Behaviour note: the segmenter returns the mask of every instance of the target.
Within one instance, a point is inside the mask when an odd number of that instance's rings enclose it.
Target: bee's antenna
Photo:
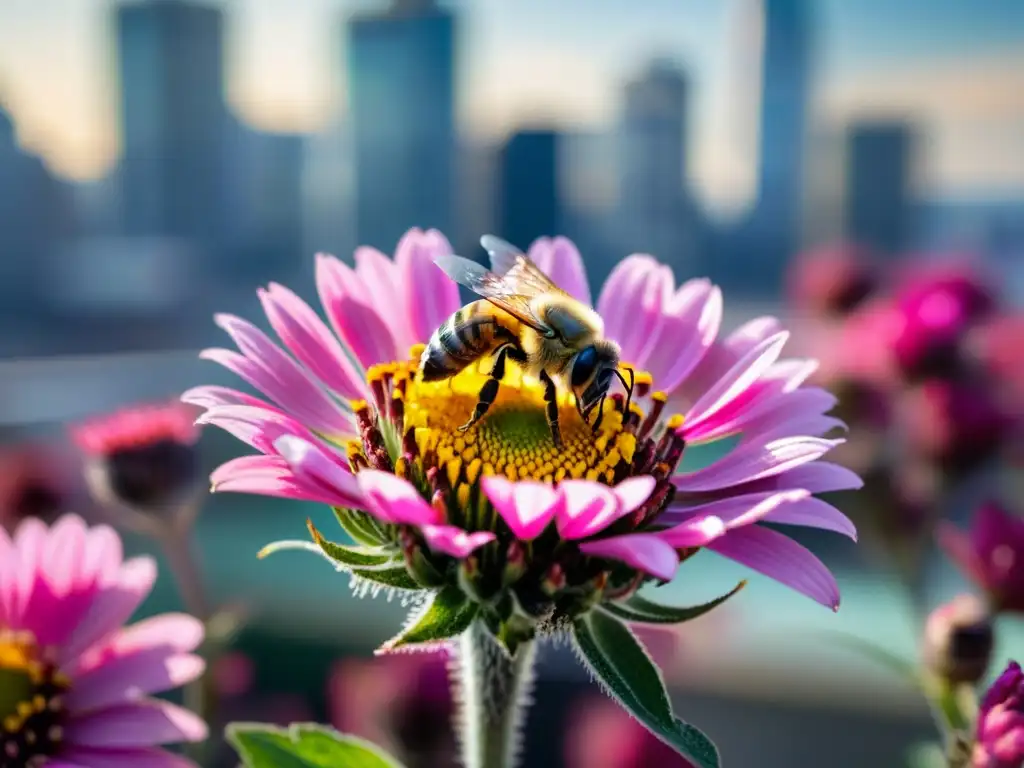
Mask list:
[[[624,408],[624,414],[628,415],[630,410],[631,402],[635,381],[635,375],[632,367],[627,367],[629,374],[629,383],[627,384],[624,376],[617,366],[614,370],[616,375],[620,380],[626,390],[627,395]]]

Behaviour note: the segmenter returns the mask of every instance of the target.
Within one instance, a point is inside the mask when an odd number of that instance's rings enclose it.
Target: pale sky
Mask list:
[[[712,199],[748,161],[732,140],[743,105],[735,103],[735,21],[744,0],[463,0],[449,3],[460,12],[459,119],[466,136],[496,138],[525,120],[548,119],[566,125],[600,127],[615,119],[620,85],[653,55],[664,54],[684,64],[694,81],[692,163],[698,186]],[[923,184],[942,193],[1024,191],[1024,0],[816,0],[819,55],[815,107],[819,125],[839,125],[852,117],[870,113],[913,116],[923,128]],[[22,145],[42,154],[55,171],[72,177],[93,178],[108,173],[118,155],[115,49],[109,0],[0,0],[0,101],[14,117]],[[379,5],[375,0],[221,0],[229,12],[226,65],[229,103],[243,119],[267,129],[316,131],[344,112],[343,19],[354,10]]]

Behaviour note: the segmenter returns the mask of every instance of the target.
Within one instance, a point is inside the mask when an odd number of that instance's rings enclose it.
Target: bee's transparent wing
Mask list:
[[[435,263],[453,281],[468,288],[539,332],[549,336],[552,330],[534,314],[530,306],[531,295],[525,295],[519,291],[517,286],[512,284],[503,276],[491,271],[471,260],[460,256],[448,255],[435,259]]]
[[[533,262],[519,249],[507,242],[493,235],[484,235],[479,242],[489,254],[493,271],[501,276],[515,292],[530,296],[534,296],[546,293],[565,293]]]

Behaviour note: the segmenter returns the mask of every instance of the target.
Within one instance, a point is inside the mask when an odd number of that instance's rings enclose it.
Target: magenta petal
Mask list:
[[[690,473],[673,476],[672,481],[679,490],[690,492],[713,491],[777,475],[817,459],[844,441],[805,437],[796,437],[774,441],[765,445],[757,444],[741,445],[721,459],[702,469]]]
[[[855,524],[842,512],[821,499],[810,497],[777,507],[764,518],[765,522],[802,526],[834,531],[857,541],[857,532]]]
[[[462,529],[451,525],[436,525],[429,524],[420,526],[423,536],[431,550],[449,555],[456,558],[464,558],[480,547],[496,539],[494,534],[488,531],[481,531],[469,533]]]
[[[200,741],[206,738],[208,733],[206,725],[198,716],[182,708],[167,702],[149,700],[105,709],[80,717],[73,717],[67,724],[65,731],[66,739],[77,746],[107,748],[130,747],[141,747],[186,741]]]
[[[793,468],[781,473],[751,482],[743,487],[743,493],[779,490],[790,488],[804,488],[813,493],[823,493],[844,490],[855,490],[863,487],[863,481],[857,474],[845,467],[830,462],[816,461]]]
[[[257,293],[265,312],[276,333],[287,348],[329,388],[349,399],[365,397],[368,391],[362,376],[341,346],[337,338],[310,307],[294,293],[282,285],[271,283],[267,291],[261,290]]]
[[[342,506],[361,507],[364,501],[355,477],[338,457],[331,455],[314,443],[293,435],[283,435],[274,441],[274,447],[287,462],[297,477],[305,479],[325,493],[335,495],[337,504]]]
[[[269,455],[277,455],[278,451],[274,447],[275,440],[285,435],[291,435],[318,444],[322,441],[305,426],[290,416],[275,409],[246,405],[223,405],[211,407],[197,419],[197,423],[214,425],[226,431],[257,450]]]
[[[701,361],[718,334],[723,314],[723,303],[721,290],[705,279],[687,281],[667,302],[659,344],[652,350],[645,367],[651,374],[656,387],[664,392],[671,392],[677,388]]]
[[[388,522],[421,526],[426,525],[441,525],[443,521],[441,513],[425,501],[410,483],[392,474],[378,470],[364,469],[356,475],[357,482],[364,495],[369,511],[383,521]]]
[[[230,405],[245,405],[275,410],[274,406],[258,398],[228,387],[208,385],[210,386],[197,386],[185,391],[180,397],[180,401],[206,409],[219,406]]]
[[[630,478],[622,481],[612,489],[621,507],[621,512],[623,516],[632,512],[644,504],[648,499],[656,484],[655,477],[644,475]]]
[[[447,276],[434,262],[438,257],[452,254],[452,248],[448,240],[437,229],[424,232],[414,229],[406,233],[399,242],[395,254],[395,260],[401,279],[404,306],[408,314],[408,323],[412,343],[426,343],[434,331],[444,323],[461,305],[458,285]]]
[[[627,534],[599,540],[585,542],[580,545],[580,551],[587,555],[620,561],[636,569],[649,574],[663,581],[670,581],[674,576],[679,564],[678,556],[674,548],[654,534]]]
[[[594,482],[582,480],[566,480],[559,484],[558,491],[565,503],[559,508],[556,522],[561,538],[568,540],[580,539],[595,535],[625,514],[615,494],[606,486]]]
[[[619,263],[607,281],[598,301],[598,313],[604,318],[606,335],[619,343],[623,360],[642,368],[659,341],[664,321],[664,306],[671,296],[673,278],[671,270],[645,255],[633,255]]]
[[[200,768],[197,764],[180,755],[176,755],[161,749],[155,748],[109,749],[83,747],[76,745],[67,745],[61,752],[61,760],[66,762],[47,762],[47,768],[59,768],[64,765],[81,766],[88,768]]]
[[[139,650],[134,653],[113,658],[78,677],[67,698],[68,709],[76,714],[140,700],[146,695],[158,693],[176,688],[199,677],[205,669],[205,661],[197,655],[185,653],[176,653],[167,646]]]
[[[545,483],[530,481],[512,482],[501,476],[487,476],[482,479],[482,488],[496,510],[519,540],[528,541],[540,535],[555,517],[562,502],[562,497],[554,488]]]
[[[726,533],[727,529],[722,519],[713,515],[706,515],[693,518],[673,527],[653,534],[670,545],[675,549],[683,549],[693,547],[702,547]]]
[[[575,244],[567,238],[560,236],[554,238],[544,237],[538,238],[530,247],[528,253],[530,258],[558,287],[585,304],[591,305],[591,296],[584,264],[581,256]]]
[[[709,549],[765,575],[793,589],[834,610],[838,610],[840,599],[838,586],[834,577],[821,561],[807,549],[781,533],[756,525],[731,530],[724,536],[710,543]]]
[[[296,476],[286,460],[278,456],[245,456],[230,460],[218,468],[211,476],[211,491],[221,493],[244,493],[317,502],[334,505],[339,504],[338,494],[332,491],[322,490],[319,485]]]

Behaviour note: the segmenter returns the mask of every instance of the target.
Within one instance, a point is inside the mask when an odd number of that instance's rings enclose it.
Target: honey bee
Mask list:
[[[422,354],[419,369],[423,382],[448,379],[485,356],[494,355],[494,364],[469,421],[459,429],[465,431],[482,419],[496,398],[508,359],[522,366],[524,372],[537,377],[545,387],[546,417],[555,446],[562,447],[559,427],[556,382],[575,396],[577,411],[588,425],[592,411],[598,410],[593,429],[599,428],[613,374],[618,377],[627,391],[627,413],[634,383],[631,368],[629,384],[619,368],[620,348],[616,343],[603,337],[604,323],[597,313],[556,286],[526,255],[505,241],[490,235],[481,238],[481,244],[490,255],[492,271],[462,256],[443,256],[435,262],[452,280],[484,297],[459,309],[434,332]]]

